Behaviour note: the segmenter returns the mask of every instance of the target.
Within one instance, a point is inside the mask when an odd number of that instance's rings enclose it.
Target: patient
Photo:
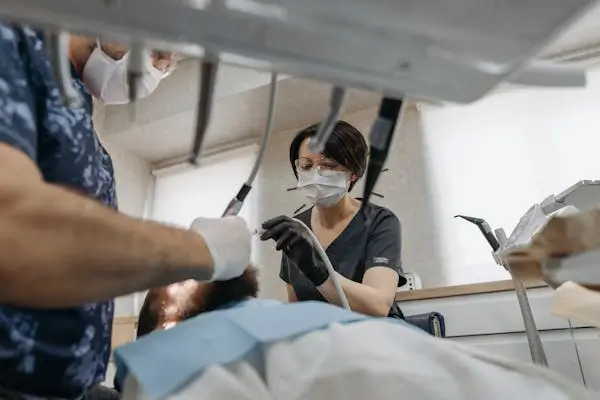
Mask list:
[[[180,322],[186,320],[204,312],[212,311],[224,306],[250,298],[256,298],[259,288],[257,277],[257,270],[253,267],[248,267],[242,276],[226,281],[204,282],[190,280],[179,283],[152,289],[148,292],[140,312],[137,331],[137,337],[139,338],[155,330],[168,329]]]

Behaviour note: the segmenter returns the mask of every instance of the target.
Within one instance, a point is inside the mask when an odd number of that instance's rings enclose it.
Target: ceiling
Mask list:
[[[104,127],[104,132],[112,142],[123,146],[145,159],[157,163],[176,158],[189,153],[191,149],[195,120],[195,110],[191,108],[174,113],[166,113],[162,110],[158,110],[154,119],[144,114],[141,121],[136,119],[131,123],[126,107],[122,106],[115,124],[109,111]],[[205,150],[237,142],[243,142],[260,136],[264,130],[270,91],[268,84],[259,87],[217,99],[213,106],[211,121],[204,144]],[[281,80],[278,84],[277,100],[272,132],[278,132],[301,127],[318,122],[324,118],[328,110],[329,94],[329,86],[321,83],[293,78]],[[345,112],[353,112],[376,105],[379,99],[377,94],[356,90],[350,90],[345,105]],[[117,128],[124,125],[128,125],[124,131]]]
[[[102,126],[103,134],[112,142],[122,146],[141,157],[153,163],[159,163],[178,158],[189,153],[193,139],[199,82],[199,64],[197,60],[187,60],[181,64],[173,74],[163,81],[157,91],[148,98],[127,106],[106,107],[99,115],[104,115]],[[204,147],[208,150],[251,140],[261,134],[265,126],[271,75],[242,68],[224,66],[219,69],[216,88],[216,98]],[[292,77],[280,76],[278,86],[278,94],[273,132],[297,129],[322,120],[328,110],[330,85]],[[552,57],[583,48],[600,44],[600,3],[553,42],[541,52],[541,56]],[[379,99],[377,94],[352,89],[345,104],[345,112],[353,112],[376,105]]]
[[[543,56],[550,56],[559,54],[590,46],[594,46],[600,44],[600,1],[597,1],[596,5],[592,8],[554,41],[542,53]]]

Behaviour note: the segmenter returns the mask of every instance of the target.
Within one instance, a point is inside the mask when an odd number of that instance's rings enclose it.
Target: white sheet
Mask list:
[[[277,343],[263,349],[264,363],[252,363],[246,360],[225,366],[216,365],[206,369],[204,373],[171,398],[175,400],[219,399],[236,400],[302,400],[306,399],[349,400],[367,399],[372,400],[400,398],[415,400],[529,400],[533,398],[548,400],[585,400],[598,399],[598,393],[589,392],[584,388],[549,370],[526,364],[509,361],[465,346],[427,336],[406,327],[377,320],[371,320],[347,325],[332,324],[328,330],[313,332],[296,339]],[[134,379],[128,378],[125,387],[124,399],[145,399]]]

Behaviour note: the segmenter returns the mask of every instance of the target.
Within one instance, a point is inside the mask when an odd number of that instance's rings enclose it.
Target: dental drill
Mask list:
[[[132,43],[129,52],[127,75],[128,87],[129,93],[128,97],[130,102],[132,103],[138,98],[137,89],[144,72],[144,57],[146,49],[144,45],[140,43]]]

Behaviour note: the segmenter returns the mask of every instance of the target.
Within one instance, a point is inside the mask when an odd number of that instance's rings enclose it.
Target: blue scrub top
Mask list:
[[[110,157],[96,136],[92,119],[92,98],[77,73],[73,71],[73,83],[84,101],[83,107],[70,109],[64,106],[55,82],[47,55],[42,33],[25,27],[0,24],[0,142],[24,153],[36,164],[46,182],[66,187],[97,200],[112,208],[117,208],[113,167]],[[83,392],[104,379],[111,349],[111,334],[113,314],[113,302],[104,302],[66,309],[33,309],[18,307],[0,306],[0,387],[37,396],[71,398],[81,396]]]

